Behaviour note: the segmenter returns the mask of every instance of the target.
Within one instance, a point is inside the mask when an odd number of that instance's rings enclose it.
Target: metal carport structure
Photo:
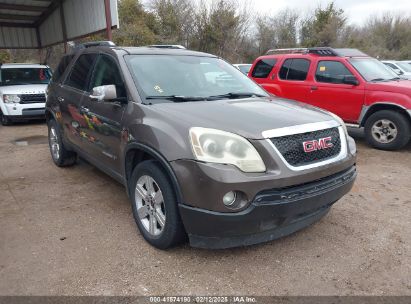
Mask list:
[[[107,40],[112,40],[111,30],[118,27],[118,15],[117,0],[0,0],[0,49],[40,49],[48,47],[94,34],[102,32],[106,32]]]

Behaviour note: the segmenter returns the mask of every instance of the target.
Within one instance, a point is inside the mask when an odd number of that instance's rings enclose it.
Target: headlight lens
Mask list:
[[[20,100],[20,95],[14,94],[5,94],[4,93],[3,98],[4,103],[19,103],[21,99]]]
[[[259,154],[251,143],[244,138],[235,134],[214,129],[200,128],[196,127],[190,129],[190,138],[194,154],[197,159],[201,161],[213,163],[228,164],[234,165],[244,172],[250,173],[265,172],[266,168],[264,163]]]

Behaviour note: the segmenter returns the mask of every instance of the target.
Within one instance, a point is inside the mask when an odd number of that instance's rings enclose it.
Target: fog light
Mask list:
[[[236,196],[237,196],[235,192],[232,191],[228,192],[228,193],[224,195],[223,200],[224,205],[228,206],[232,206],[235,202],[236,200]]]

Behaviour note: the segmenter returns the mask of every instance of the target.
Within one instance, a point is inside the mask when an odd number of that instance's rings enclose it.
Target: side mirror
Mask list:
[[[404,72],[398,69],[399,70],[394,70],[396,71],[398,75],[404,75]]]
[[[354,76],[345,76],[343,80],[343,82],[344,84],[358,86],[359,84],[359,83],[358,79]]]
[[[102,86],[94,87],[92,91],[92,96],[91,94],[90,98],[98,101],[102,101],[104,100],[108,101],[117,99],[117,95],[116,86],[114,85],[106,85]]]

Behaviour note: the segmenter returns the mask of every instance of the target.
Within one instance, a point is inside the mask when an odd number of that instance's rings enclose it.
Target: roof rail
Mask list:
[[[92,41],[94,42],[89,42],[78,44],[73,47],[74,52],[75,51],[92,47],[105,46],[111,47],[115,47],[117,45],[111,41]]]
[[[180,45],[150,45],[147,47],[154,48],[171,49],[181,49],[185,50],[186,48],[184,46]]]
[[[324,56],[338,56],[338,55],[335,51],[335,50],[329,47],[318,47],[314,48],[292,48],[276,49],[272,49],[267,52],[266,55],[281,54],[308,54],[310,53],[319,55]]]
[[[315,54],[321,56],[327,56],[350,57],[370,57],[364,53],[357,49],[347,48],[342,48],[320,47],[313,47],[311,48],[298,48],[276,49],[271,49],[265,54],[269,55],[278,54]]]

